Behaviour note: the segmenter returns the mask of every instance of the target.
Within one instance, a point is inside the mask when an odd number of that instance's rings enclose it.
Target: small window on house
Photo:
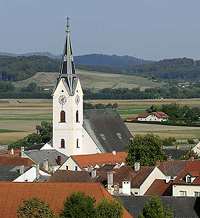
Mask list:
[[[122,138],[121,133],[116,133],[116,134],[120,140]]]
[[[195,190],[194,195],[194,197],[200,197],[200,192],[196,192]]]
[[[62,110],[60,113],[60,122],[63,122],[61,123],[66,122],[65,119],[65,111]]]
[[[79,113],[77,109],[76,114],[76,123],[80,122],[79,121]]]
[[[68,166],[66,166],[66,170],[68,170]]]
[[[76,142],[76,147],[79,148],[80,148],[79,143],[79,139],[77,139]]]
[[[65,140],[63,139],[61,139],[61,148],[65,148]]]
[[[138,195],[138,192],[134,192],[134,195]]]
[[[187,192],[185,191],[180,191],[179,194],[181,196],[187,196]]]
[[[79,170],[78,169],[77,165],[76,167],[75,165],[75,171]]]
[[[186,177],[186,182],[189,183],[193,182],[192,181],[192,178],[189,176]]]
[[[100,134],[101,137],[104,141],[105,139],[105,134]]]

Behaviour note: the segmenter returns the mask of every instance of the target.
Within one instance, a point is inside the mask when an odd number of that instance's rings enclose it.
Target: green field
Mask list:
[[[95,72],[79,70],[75,70],[80,79],[83,88],[89,88],[95,90],[99,90],[105,88],[130,88],[128,89],[137,88],[141,88],[139,89],[143,90],[146,88],[160,87],[164,85],[164,83],[162,83],[154,82],[146,78],[135,76],[124,75],[118,74],[111,74],[99,72]],[[41,86],[45,87],[46,88],[52,88],[55,84],[56,79],[58,75],[58,73],[44,72],[38,72],[37,74],[30,78],[22,81],[14,82],[13,84],[17,87],[23,87],[32,82],[34,82]]]
[[[35,131],[35,127],[39,124],[44,120],[48,121],[52,121],[52,100],[28,99],[9,99],[4,103],[0,104],[0,144],[8,144],[21,138]],[[164,100],[159,99],[157,100],[98,100],[86,101],[94,104],[103,103],[101,104],[115,103],[119,104],[118,111],[123,119],[124,118],[132,116],[136,116],[140,113],[145,113],[147,108],[153,104],[158,105],[165,104],[169,104],[172,102],[177,102],[182,105],[196,106],[200,108],[200,99],[162,99]],[[126,124],[133,135],[137,134],[141,134],[152,133],[157,134],[163,138],[172,136],[178,138],[200,138],[200,127],[169,126],[160,125],[131,123],[126,123]]]

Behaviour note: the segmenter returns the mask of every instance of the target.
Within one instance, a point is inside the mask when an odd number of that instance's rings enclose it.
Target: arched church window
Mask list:
[[[77,109],[76,114],[76,123],[80,122],[79,121],[79,113]]]
[[[66,122],[65,119],[65,111],[62,110],[60,113],[60,122]]]
[[[61,139],[61,148],[65,148],[65,140],[63,139]]]
[[[76,143],[76,147],[79,148],[80,148],[79,143],[79,139],[77,139]]]

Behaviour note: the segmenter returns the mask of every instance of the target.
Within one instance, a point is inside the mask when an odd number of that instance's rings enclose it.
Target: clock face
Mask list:
[[[67,100],[65,96],[63,95],[62,94],[59,98],[59,102],[62,106],[63,105],[65,104]]]
[[[75,99],[76,104],[78,105],[80,101],[80,97],[77,95]]]

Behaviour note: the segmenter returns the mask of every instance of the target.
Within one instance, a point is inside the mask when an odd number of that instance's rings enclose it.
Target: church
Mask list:
[[[69,19],[67,19],[66,39],[65,43],[60,72],[55,85],[53,92],[53,138],[51,142],[52,148],[68,156],[85,154],[106,153],[116,151],[125,151],[125,147],[132,136],[125,124],[116,110],[106,109],[96,110],[98,109],[83,110],[83,96],[84,96],[80,81],[75,71],[75,64],[73,58],[72,47],[70,38]]]

